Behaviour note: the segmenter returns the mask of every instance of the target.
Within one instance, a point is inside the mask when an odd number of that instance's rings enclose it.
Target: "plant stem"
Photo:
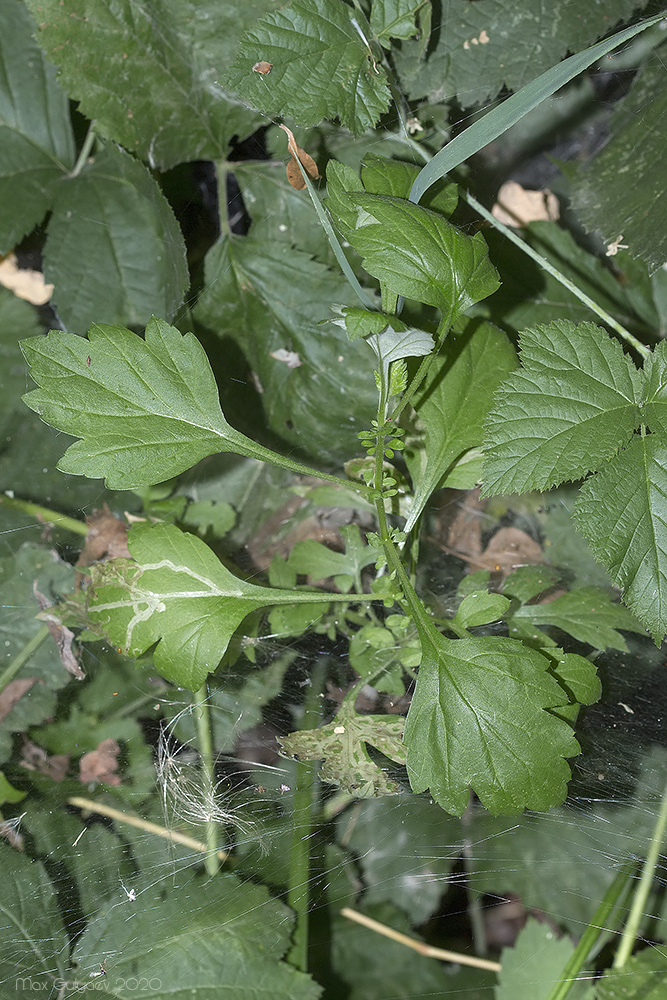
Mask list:
[[[83,522],[39,505],[3,494],[0,498],[0,504],[34,517],[39,521],[63,528],[77,534],[85,536],[89,530],[87,525]]]
[[[570,958],[564,968],[559,981],[552,991],[547,1000],[563,1000],[576,980],[601,933],[605,930],[611,914],[618,902],[630,878],[636,871],[636,864],[632,862],[623,866],[608,889]]]
[[[631,955],[639,930],[640,924],[646,909],[647,902],[652,886],[661,846],[663,842],[667,823],[667,786],[663,792],[660,810],[657,818],[643,870],[636,890],[630,910],[613,963],[613,968],[621,968]]]
[[[401,413],[412,400],[427,375],[430,368],[434,362],[451,328],[451,307],[447,316],[443,316],[438,326],[435,339],[437,345],[427,356],[423,358],[417,371],[412,379],[408,388],[392,413],[392,420],[397,421]]]
[[[508,227],[502,224],[475,199],[470,193],[464,192],[463,196],[470,206],[507,238],[516,245],[539,265],[587,306],[645,359],[649,357],[652,352],[644,345],[619,323],[605,310],[567,278],[545,258],[536,251]]]
[[[316,786],[315,761],[298,761],[296,769],[296,783],[293,799],[292,831],[290,847],[289,876],[287,903],[296,915],[296,920],[291,948],[287,956],[288,961],[296,968],[306,973],[308,967],[310,876],[312,833]],[[324,680],[324,664],[320,662],[312,671],[300,729],[313,728],[320,719],[320,701]]]
[[[71,179],[77,177],[81,172],[86,163],[96,139],[96,134],[94,130],[94,122],[91,122],[85,139],[74,167],[70,175]]]
[[[198,748],[201,761],[202,787],[207,790],[215,788],[215,779],[213,745],[211,731],[211,721],[208,697],[208,689],[206,683],[194,694],[195,713],[198,741]],[[217,855],[217,848],[219,827],[215,821],[209,817],[206,822],[206,840],[207,852],[205,856],[205,867],[209,876],[214,876],[220,867]]]
[[[6,687],[19,671],[46,639],[50,634],[48,626],[43,625],[39,630],[10,663],[0,675],[0,692]]]

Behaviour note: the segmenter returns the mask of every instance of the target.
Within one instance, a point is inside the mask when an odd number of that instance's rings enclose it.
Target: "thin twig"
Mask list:
[[[428,945],[391,928],[350,908],[346,907],[340,911],[341,915],[401,944],[412,949],[423,956],[470,966],[481,969],[498,972],[502,969],[500,963],[460,953],[453,952]]]

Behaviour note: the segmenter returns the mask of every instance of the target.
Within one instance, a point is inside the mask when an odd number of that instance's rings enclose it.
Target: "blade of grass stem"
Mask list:
[[[35,518],[42,523],[51,524],[78,534],[85,536],[89,530],[88,525],[83,522],[36,504],[16,498],[5,495],[0,495],[0,504]]]
[[[194,694],[195,715],[202,776],[202,784],[205,789],[215,789],[215,784],[213,746],[211,730],[211,718],[208,697],[207,685],[205,684]],[[205,867],[209,876],[214,876],[220,867],[216,852],[217,848],[219,828],[215,820],[209,817],[206,821],[205,827],[206,835],[206,844]]]
[[[0,692],[2,692],[33,654],[50,635],[48,626],[44,625],[39,630],[10,663],[0,675]]]

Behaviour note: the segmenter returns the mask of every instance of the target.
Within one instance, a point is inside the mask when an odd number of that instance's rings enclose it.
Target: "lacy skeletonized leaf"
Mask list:
[[[271,117],[290,114],[297,124],[304,126],[317,124],[324,118],[337,118],[357,136],[373,127],[389,105],[389,92],[384,69],[376,63],[359,27],[355,26],[352,9],[334,0],[296,0],[290,6],[261,18],[242,38],[235,61],[223,77],[223,83],[237,92],[241,98]],[[260,59],[271,64],[270,74],[263,75],[252,69]]]
[[[549,488],[567,480],[574,480],[601,467],[629,438],[641,419],[639,405],[643,376],[623,352],[620,345],[593,323],[576,324],[564,320],[523,332],[520,339],[522,368],[501,385],[487,421],[483,494],[489,495]]]
[[[549,663],[541,654],[510,638],[485,638],[445,639],[425,617],[416,623],[422,645],[422,657],[417,684],[406,722],[404,740],[407,747],[407,769],[414,792],[426,791],[446,810],[460,816],[468,803],[470,786],[491,813],[513,814],[526,809],[545,810],[564,800],[570,771],[565,759],[581,752],[569,725],[551,712],[568,704],[570,699],[548,671]]]
[[[354,712],[353,706],[344,704],[333,721],[329,724],[314,730],[302,730],[280,739],[282,747],[290,754],[304,760],[323,759],[320,777],[338,785],[341,789],[358,798],[365,798],[397,793],[398,787],[369,756],[366,744],[370,744],[392,760],[405,764],[405,751],[402,741],[404,719],[393,716],[371,715],[359,715]]]
[[[51,202],[56,185],[74,166],[75,151],[67,98],[55,79],[55,70],[33,38],[33,25],[24,5],[18,0],[4,0],[2,7],[2,28],[0,38],[0,254],[5,254],[41,221]]]
[[[585,642],[600,650],[610,648],[627,650],[626,642],[617,630],[622,629],[643,634],[644,629],[632,613],[622,606],[612,602],[610,593],[599,587],[580,587],[545,603],[524,605],[513,614],[512,621],[530,622],[535,625],[553,625],[568,633],[581,642]]]
[[[156,667],[163,676],[194,691],[200,687],[208,673],[215,670],[235,630],[250,612],[269,605],[322,602],[327,603],[332,595],[314,591],[284,591],[256,586],[234,576],[201,540],[168,524],[139,524],[128,533],[128,545],[134,561],[122,559],[99,564],[92,570],[92,592],[89,602],[89,616],[126,655],[137,656],[159,641],[154,657]]]
[[[267,10],[270,0],[219,3],[214,0],[171,0],[158,4],[144,0],[116,0],[112,3],[85,0],[63,3],[58,0],[27,0],[34,15],[40,43],[59,68],[61,80],[84,113],[95,122],[97,132],[121,144],[156,167],[167,168],[184,161],[223,158],[233,136],[246,137],[261,123],[261,118],[224,91],[216,81],[220,68],[231,61],[243,28]]]
[[[499,286],[495,269],[489,260],[487,247],[480,233],[471,238],[448,222],[443,216],[402,199],[388,196],[358,193],[348,197],[358,206],[355,228],[346,237],[363,259],[365,269],[394,292],[438,308],[453,320],[476,302],[492,294]]]
[[[55,285],[54,300],[66,329],[83,334],[98,317],[126,326],[144,326],[153,314],[173,318],[190,283],[184,241],[172,210],[156,181],[142,164],[118,147],[109,144],[75,177],[62,180],[57,189],[44,252],[44,269],[47,280]]]
[[[450,336],[446,342],[414,399],[413,403],[423,428],[423,440],[407,440],[405,458],[413,483],[415,494],[406,527],[409,531],[420,515],[433,491],[447,484],[447,474],[455,461],[468,450],[482,444],[484,421],[491,405],[493,394],[502,380],[517,366],[516,354],[505,333],[484,322],[470,335]]]
[[[637,436],[599,473],[584,484],[574,510],[576,524],[586,537],[595,555],[606,567],[615,583],[621,588],[623,600],[651,633],[658,643],[667,631],[667,450],[657,434],[644,437]]]
[[[147,327],[145,340],[123,327],[93,324],[87,340],[66,332],[53,331],[45,338],[32,338],[21,343],[32,377],[41,388],[27,394],[23,399],[47,424],[82,439],[69,447],[59,464],[61,471],[92,478],[105,477],[109,489],[128,489],[162,482],[186,470],[208,455],[226,451],[262,459],[269,453],[228,425],[220,408],[217,386],[204,350],[192,334],[183,335],[164,321],[152,318]]]

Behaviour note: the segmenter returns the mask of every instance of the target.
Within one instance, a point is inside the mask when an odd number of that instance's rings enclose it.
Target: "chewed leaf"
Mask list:
[[[154,657],[156,667],[163,676],[194,691],[199,688],[208,674],[216,669],[234,632],[249,613],[269,605],[322,602],[328,604],[333,595],[315,591],[286,591],[256,586],[234,576],[201,540],[165,523],[156,525],[138,524],[129,531],[128,544],[133,560],[117,559],[93,567],[89,617],[126,655],[138,656],[158,641]]]

